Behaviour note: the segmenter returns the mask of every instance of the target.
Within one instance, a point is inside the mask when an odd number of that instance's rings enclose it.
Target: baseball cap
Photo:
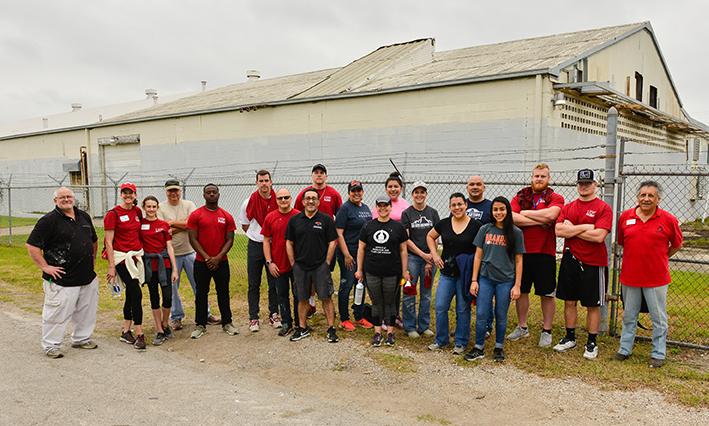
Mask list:
[[[418,188],[423,188],[426,192],[427,190],[427,184],[423,181],[415,181],[412,187],[412,192]]]
[[[363,186],[360,180],[352,180],[348,185],[348,192],[350,192],[354,190],[363,190]]]
[[[315,172],[316,170],[320,170],[327,174],[327,170],[325,166],[323,164],[319,163],[314,165],[311,172]]]
[[[387,196],[380,196],[376,198],[375,205],[384,204],[385,204],[391,205],[391,199]]]
[[[593,182],[597,181],[598,176],[597,175],[593,170],[589,169],[582,169],[578,171],[577,176],[577,183],[580,183]]]
[[[135,193],[137,192],[137,189],[135,184],[131,182],[127,181],[120,185],[120,189],[121,193],[124,189],[128,189]]]
[[[180,189],[181,189],[181,187],[179,181],[175,179],[170,179],[165,182],[165,190]]]

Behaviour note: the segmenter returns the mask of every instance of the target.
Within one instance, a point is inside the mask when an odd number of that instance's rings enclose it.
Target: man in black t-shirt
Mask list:
[[[62,358],[63,354],[60,348],[67,326],[71,320],[73,327],[72,348],[93,349],[98,346],[90,339],[95,327],[98,299],[98,281],[94,268],[97,245],[97,236],[89,215],[74,206],[74,194],[69,188],[61,187],[54,194],[55,209],[43,216],[37,223],[28,238],[26,246],[32,260],[42,271],[44,298],[42,321],[42,344],[46,355],[51,358]]]
[[[469,177],[466,187],[468,195],[466,202],[466,214],[470,217],[479,221],[484,225],[493,221],[490,213],[491,209],[492,201],[484,197],[485,185],[482,176],[474,175]]]
[[[319,201],[319,193],[313,189],[307,189],[303,195],[304,211],[291,218],[288,223],[286,231],[286,249],[289,260],[292,266],[298,304],[299,325],[289,340],[296,341],[310,336],[311,329],[306,325],[309,297],[313,288],[321,301],[328,322],[327,338],[329,342],[336,343],[338,339],[334,326],[334,306],[331,298],[333,291],[331,284],[329,264],[333,261],[337,239],[337,235],[333,219],[318,211]]]

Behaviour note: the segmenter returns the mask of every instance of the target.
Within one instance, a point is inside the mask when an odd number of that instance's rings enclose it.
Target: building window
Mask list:
[[[643,77],[640,73],[636,72],[635,71],[636,91],[636,99],[641,102],[642,102],[643,82]]]
[[[651,85],[649,87],[649,105],[654,108],[658,108],[657,95],[657,88]]]

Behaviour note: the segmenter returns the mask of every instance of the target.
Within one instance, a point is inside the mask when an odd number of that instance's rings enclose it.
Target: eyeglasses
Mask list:
[[[275,198],[278,200],[288,200],[292,197],[290,195],[288,196],[279,196]]]
[[[55,198],[59,200],[68,199],[66,200],[74,199],[74,196],[70,195],[66,195],[64,196],[58,196]]]
[[[318,199],[318,197],[304,197],[303,200],[306,201],[317,201]]]

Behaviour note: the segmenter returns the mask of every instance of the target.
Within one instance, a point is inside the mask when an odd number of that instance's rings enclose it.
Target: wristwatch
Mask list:
[[[270,265],[272,262],[273,261],[267,260],[265,261],[266,265]]]

